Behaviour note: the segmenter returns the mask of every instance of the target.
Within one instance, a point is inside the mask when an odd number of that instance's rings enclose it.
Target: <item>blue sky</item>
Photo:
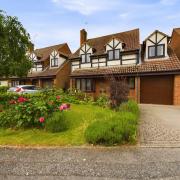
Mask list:
[[[67,42],[72,50],[73,51],[79,47],[79,29],[85,28],[88,32],[88,37],[90,38],[98,36],[110,34],[128,30],[136,28],[140,28],[141,37],[141,41],[145,38],[152,32],[157,29],[171,35],[172,28],[176,27],[180,27],[180,0],[88,0],[18,0],[0,0],[0,9],[4,10],[10,15],[17,16],[29,33],[36,48],[38,48],[60,43]]]

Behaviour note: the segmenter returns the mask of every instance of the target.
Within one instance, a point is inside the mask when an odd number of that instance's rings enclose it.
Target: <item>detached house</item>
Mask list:
[[[28,54],[33,63],[33,67],[28,74],[27,77],[21,78],[11,78],[11,86],[15,86],[20,84],[31,85],[35,85],[44,88],[50,88],[55,87],[65,89],[69,88],[69,78],[71,66],[69,61],[68,58],[71,53],[70,49],[66,43],[53,46],[52,46],[34,50]]]
[[[87,39],[87,33],[85,30],[81,30],[80,35],[80,48],[75,53],[70,56],[71,64],[71,88],[79,89],[96,97],[103,93],[109,93],[109,82],[106,77],[109,75],[124,77],[126,78],[130,88],[129,97],[134,99],[140,103],[165,104],[173,104],[180,105],[180,96],[178,88],[180,85],[179,75],[180,77],[180,61],[170,45],[171,37],[157,30],[155,31],[144,40],[142,45],[140,44],[139,37],[139,29],[135,29],[133,30],[90,39]]]

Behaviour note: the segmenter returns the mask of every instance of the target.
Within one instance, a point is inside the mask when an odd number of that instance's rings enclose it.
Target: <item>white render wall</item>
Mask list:
[[[156,34],[155,33],[149,38],[151,41],[148,40],[146,40],[146,46],[145,57],[145,61],[151,60],[152,59],[148,59],[148,48],[149,46],[153,46],[154,44],[151,42],[152,40],[155,44],[156,40]],[[160,45],[161,44],[165,44],[165,59],[169,57],[167,53],[167,44],[168,46],[167,41],[167,37],[166,37],[158,44]],[[161,40],[164,36],[160,33],[157,33],[157,42]]]
[[[109,67],[113,66],[131,65],[135,65],[137,61],[137,54],[132,54],[130,55],[122,55],[122,61],[121,59],[117,60],[109,60],[105,58],[96,58],[92,57],[91,59],[91,63],[81,63],[81,59],[76,61],[73,61],[72,64],[71,70],[73,71],[76,69],[81,69],[98,68]],[[112,47],[114,47],[116,49],[120,49],[120,54],[123,50],[124,51],[122,47],[122,42],[116,39],[112,39],[107,45],[106,43],[105,49],[106,47],[106,52],[113,49]],[[85,44],[81,47],[79,55],[80,56],[86,52],[87,53],[93,54],[92,52],[92,48],[87,44]],[[122,62],[122,65],[121,64]]]
[[[92,59],[91,58],[92,66],[91,68],[91,63],[81,63],[81,62],[77,60],[78,61],[74,61],[70,64],[72,64],[71,69],[73,72],[76,69],[84,69],[95,68],[99,68],[106,67],[106,62],[107,64],[107,67],[115,66],[131,65],[135,65],[137,62],[137,54],[133,54],[129,55],[123,55],[122,58],[122,65],[121,64],[121,60],[107,60],[107,63],[106,60],[106,58],[102,58],[96,59],[98,58]]]
[[[0,86],[8,86],[8,81],[0,81]]]
[[[54,50],[50,55],[50,67],[51,69],[60,67],[65,61],[66,59],[62,57],[61,58],[58,52]],[[58,67],[52,67],[51,60],[52,59],[54,58],[58,58]]]

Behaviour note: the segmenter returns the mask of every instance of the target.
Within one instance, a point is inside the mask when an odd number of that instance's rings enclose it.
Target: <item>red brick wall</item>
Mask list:
[[[175,75],[174,78],[174,105],[180,105],[180,75]]]
[[[110,85],[109,81],[103,78],[100,78],[98,79],[93,80],[95,81],[95,92],[93,93],[86,93],[89,95],[94,96],[92,97],[96,98],[102,94],[106,93],[109,97],[110,93]],[[129,94],[129,98],[134,100],[138,102],[139,104],[140,100],[140,79],[139,77],[135,77],[135,87],[134,89],[130,89]],[[70,86],[71,88],[75,88],[75,80],[71,79],[70,82]]]
[[[176,54],[179,59],[180,59],[180,34],[175,31],[173,31],[171,42],[170,44]]]
[[[58,73],[57,72],[56,79],[54,81],[54,85],[56,88],[67,89],[70,87],[70,76],[69,78],[71,70],[71,66],[69,61],[67,61],[63,66],[62,64],[62,69],[61,67]]]

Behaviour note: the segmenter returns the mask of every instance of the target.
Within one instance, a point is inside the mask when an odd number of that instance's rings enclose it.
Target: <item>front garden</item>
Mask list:
[[[136,143],[139,112],[138,106],[135,102],[130,100],[113,109],[109,107],[109,100],[105,95],[94,101],[91,98],[80,92],[64,92],[60,90],[48,90],[41,93],[30,95],[22,95],[6,93],[1,91],[0,96],[0,145],[44,146],[59,146],[82,145],[86,145],[90,144],[97,145],[108,145],[131,144]]]

